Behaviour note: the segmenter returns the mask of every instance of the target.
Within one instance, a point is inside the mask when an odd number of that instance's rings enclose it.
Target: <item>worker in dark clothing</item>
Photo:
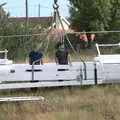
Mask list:
[[[67,65],[68,63],[68,52],[69,51],[65,50],[64,44],[60,43],[62,44],[59,44],[59,47],[57,51],[56,52],[55,56],[56,64],[63,65]]]
[[[91,33],[89,38],[88,41],[88,46],[86,47],[91,48],[91,46],[93,43],[95,39],[95,34],[93,33]]]
[[[87,36],[85,32],[84,32],[80,34],[80,39],[82,44],[82,48],[85,49],[88,43],[88,41]]]

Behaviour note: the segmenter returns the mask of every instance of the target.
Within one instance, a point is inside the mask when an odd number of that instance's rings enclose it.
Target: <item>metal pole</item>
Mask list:
[[[39,61],[40,59],[37,60],[32,63],[32,81],[34,81],[34,67],[35,63]]]
[[[97,71],[96,62],[94,62],[94,73],[95,85],[99,84],[98,83],[97,78]]]
[[[42,16],[40,15],[41,13],[41,6],[39,2],[38,7],[38,17]]]
[[[25,6],[26,18],[26,34],[28,34],[28,0],[25,0]]]
[[[59,7],[58,2],[58,0],[54,0],[53,8],[54,10],[54,16],[55,28],[57,28],[59,24],[58,25],[59,20],[58,19],[57,12]]]
[[[28,18],[28,0],[25,1],[26,15],[26,18]]]
[[[34,63],[33,61],[32,68],[32,81],[34,81]]]

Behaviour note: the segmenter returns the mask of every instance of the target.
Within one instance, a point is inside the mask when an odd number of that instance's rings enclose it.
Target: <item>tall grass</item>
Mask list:
[[[35,92],[33,92],[29,90],[19,90],[15,91],[15,90],[7,92],[3,91],[6,96],[8,95],[15,96],[29,96],[34,95],[38,96],[40,95],[45,97],[47,99],[44,101],[38,101],[26,102],[6,103],[0,103],[0,120],[74,120],[103,120],[119,120],[120,118],[120,100],[119,102],[120,96],[120,85],[106,85],[104,86],[98,86],[82,87],[84,88],[78,87],[73,87],[69,88],[65,87],[57,88],[49,88],[40,89]],[[3,92],[2,90],[1,94],[1,96]]]

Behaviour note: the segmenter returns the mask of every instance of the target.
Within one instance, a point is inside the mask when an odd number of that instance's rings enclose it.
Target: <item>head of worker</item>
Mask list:
[[[38,52],[40,52],[41,48],[41,45],[36,45],[35,51]]]
[[[84,31],[83,29],[82,34],[86,34],[85,29]]]
[[[64,43],[63,45],[62,42],[59,46],[59,50],[62,51],[66,50],[65,49]]]

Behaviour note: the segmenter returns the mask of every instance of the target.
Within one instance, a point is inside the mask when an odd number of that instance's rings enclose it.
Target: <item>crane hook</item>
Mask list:
[[[53,8],[56,10],[59,8],[58,1],[59,0],[54,0]]]

